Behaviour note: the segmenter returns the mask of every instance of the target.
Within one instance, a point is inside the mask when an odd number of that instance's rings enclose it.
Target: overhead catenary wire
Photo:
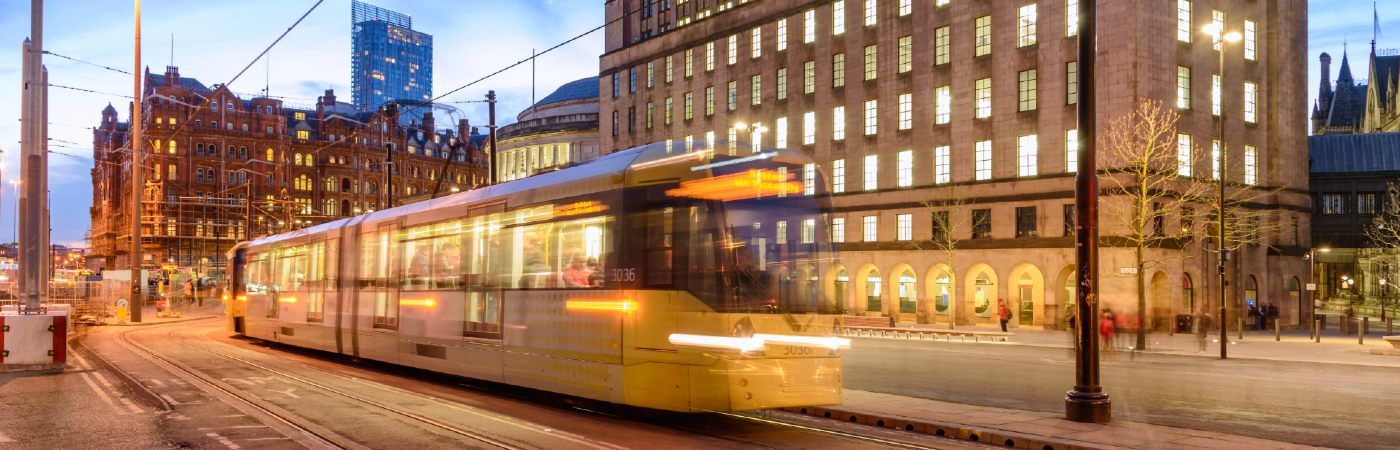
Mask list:
[[[112,71],[130,76],[131,72],[96,63],[86,61],[56,53],[48,50],[45,50],[41,53],[54,56],[83,64],[89,65]]]

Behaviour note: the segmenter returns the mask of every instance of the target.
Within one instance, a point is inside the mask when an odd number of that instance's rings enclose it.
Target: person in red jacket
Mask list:
[[[1006,332],[1008,322],[1012,319],[1011,311],[1007,305],[1004,298],[999,298],[998,303],[998,308],[997,312],[1002,332]]]

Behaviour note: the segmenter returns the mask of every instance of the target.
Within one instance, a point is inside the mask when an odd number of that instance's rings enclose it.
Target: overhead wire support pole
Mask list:
[[[1076,272],[1075,367],[1075,384],[1065,397],[1065,419],[1079,422],[1106,423],[1111,420],[1111,401],[1100,385],[1098,344],[1096,337],[1098,322],[1096,307],[1098,300],[1098,186],[1096,157],[1097,153],[1095,64],[1097,51],[1096,16],[1097,0],[1080,0],[1078,13],[1079,21],[1078,87],[1080,85],[1077,114],[1078,128],[1078,163],[1075,194],[1076,204]]]
[[[144,254],[141,241],[141,229],[142,201],[144,194],[142,177],[144,173],[141,167],[142,131],[142,94],[141,41],[141,0],[134,0],[135,6],[134,12],[135,22],[134,40],[133,105],[130,121],[132,131],[130,176],[131,180],[131,194],[129,200],[131,207],[131,247],[129,256],[131,273],[131,297],[129,301],[131,312],[131,321],[137,323],[141,322],[144,299],[142,292],[143,285],[141,275]]]
[[[23,120],[21,165],[20,170],[24,189],[15,199],[19,208],[17,219],[19,246],[18,296],[21,300],[20,311],[39,311],[47,293],[49,251],[46,214],[47,132],[46,96],[47,74],[42,62],[43,36],[43,0],[31,0],[31,36],[23,45],[23,72],[24,82],[22,116],[28,120]]]
[[[497,138],[496,105],[497,101],[494,89],[490,90],[487,95],[488,109],[488,117],[489,143],[490,149],[488,155],[488,172],[490,177],[489,184],[495,184],[499,183],[496,157],[497,151]]]

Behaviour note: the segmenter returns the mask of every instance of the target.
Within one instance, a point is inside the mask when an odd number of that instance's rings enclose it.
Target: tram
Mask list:
[[[830,199],[810,157],[798,151],[765,150],[734,157],[704,150],[682,151],[667,141],[610,154],[593,161],[552,172],[240,243],[229,252],[231,297],[227,309],[231,331],[248,337],[606,402],[680,412],[732,411],[841,403],[841,352],[850,342],[836,336],[835,306],[819,281],[837,263],[828,236]]]

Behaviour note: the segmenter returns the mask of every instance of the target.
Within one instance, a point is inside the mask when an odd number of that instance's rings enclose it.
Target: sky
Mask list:
[[[599,0],[459,0],[447,1],[371,0],[373,4],[411,15],[415,29],[434,35],[434,95],[442,94],[530,56],[532,48],[543,50],[603,24],[603,8]],[[158,74],[173,61],[183,75],[210,85],[227,82],[311,6],[316,0],[193,2],[177,0],[145,0],[143,4],[143,64]],[[110,102],[123,112],[129,99],[110,94],[131,94],[131,76],[46,55],[51,83],[107,93],[101,94],[50,88],[50,150],[67,155],[50,154],[50,181],[54,243],[82,245],[90,223],[92,126],[99,122],[101,109]],[[236,93],[257,93],[267,86],[273,96],[287,97],[288,105],[310,105],[329,87],[344,101],[350,100],[350,0],[326,0],[264,58],[231,85]],[[111,0],[50,0],[46,2],[45,47],[51,52],[128,71],[132,65],[132,1]],[[1309,4],[1308,101],[1311,106],[1319,83],[1318,54],[1325,51],[1333,55],[1335,77],[1346,40],[1355,77],[1365,79],[1372,28],[1371,0],[1310,0]],[[19,168],[20,45],[29,32],[29,1],[0,0],[0,45],[0,74],[0,112],[0,150],[4,151],[1,176],[7,180]],[[571,80],[596,75],[604,38],[600,30],[537,59],[536,98]],[[504,125],[531,103],[531,73],[528,63],[447,97],[444,101],[479,100],[489,88],[496,90],[500,99],[498,115]],[[1400,0],[1378,1],[1382,33],[1378,48],[1400,48]],[[14,237],[14,190],[0,191],[0,242]],[[475,125],[487,122],[484,104],[456,104]]]

